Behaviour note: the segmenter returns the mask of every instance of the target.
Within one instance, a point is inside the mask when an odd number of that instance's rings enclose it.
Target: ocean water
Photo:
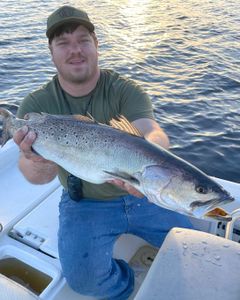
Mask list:
[[[58,7],[64,4],[78,6],[86,10],[96,27],[96,31],[99,41],[100,65],[104,68],[110,68],[134,80],[144,88],[151,97],[155,112],[156,119],[169,136],[171,143],[171,151],[195,165],[210,175],[234,181],[240,182],[240,35],[239,31],[240,19],[240,9],[239,0],[168,0],[164,1],[154,0],[96,0],[68,1],[44,0],[40,1],[32,0],[1,0],[0,8],[0,105],[10,105],[13,111],[26,95],[43,84],[56,73],[50,57],[45,32],[47,16]]]

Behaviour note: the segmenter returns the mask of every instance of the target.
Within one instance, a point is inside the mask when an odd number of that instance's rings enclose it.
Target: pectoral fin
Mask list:
[[[129,183],[129,184],[134,185],[140,185],[140,183],[138,179],[131,175],[127,173],[119,171],[113,172],[108,171],[104,170],[105,173],[112,176],[114,180],[115,179],[119,179]]]

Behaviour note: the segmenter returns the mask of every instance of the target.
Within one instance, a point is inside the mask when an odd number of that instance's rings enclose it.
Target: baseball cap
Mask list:
[[[55,11],[48,17],[47,22],[47,29],[46,34],[48,38],[49,38],[56,29],[58,27],[64,24],[64,23],[75,22],[83,25],[91,32],[95,31],[94,30],[94,26],[91,22],[87,14],[84,10],[79,9],[69,6],[66,5],[61,7]]]

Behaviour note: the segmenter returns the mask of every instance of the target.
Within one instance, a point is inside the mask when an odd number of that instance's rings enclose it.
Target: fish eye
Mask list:
[[[201,194],[206,194],[207,193],[207,189],[205,187],[201,186],[197,186],[196,188],[196,192],[200,193]]]

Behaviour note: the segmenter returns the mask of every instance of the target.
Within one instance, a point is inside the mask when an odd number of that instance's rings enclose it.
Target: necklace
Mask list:
[[[85,116],[86,116],[88,112],[91,116],[92,114],[92,104],[94,96],[98,87],[100,80],[100,76],[95,87],[90,93],[90,95],[89,99],[85,108],[81,114]],[[71,106],[67,98],[66,93],[62,88],[61,88],[64,101],[67,107],[68,113],[72,115],[72,114],[76,114],[76,112],[73,112],[71,108]],[[90,109],[91,106],[91,111]],[[81,101],[80,99],[79,101]]]
[[[90,111],[90,107],[92,104],[93,98],[95,93],[91,93],[91,94],[88,101],[86,107],[82,110],[84,111],[80,113],[85,116],[93,110],[91,109]],[[72,114],[76,114],[77,113],[73,111],[69,102],[64,91],[63,90],[63,95],[64,101],[67,107],[68,113],[72,115]],[[80,99],[79,101],[81,101]]]

